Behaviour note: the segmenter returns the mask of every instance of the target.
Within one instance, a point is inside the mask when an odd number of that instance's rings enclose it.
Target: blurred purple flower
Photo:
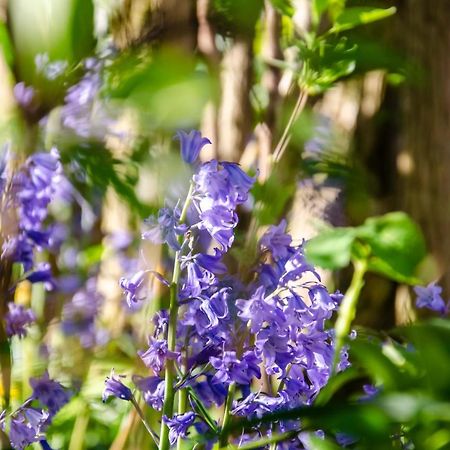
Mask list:
[[[48,372],[46,370],[44,374],[41,378],[30,378],[30,384],[33,390],[32,397],[40,401],[41,404],[47,407],[51,417],[53,416],[70,400],[70,396],[65,388],[57,381],[50,379]]]
[[[8,303],[8,307],[9,311],[7,312],[5,317],[6,323],[6,332],[9,337],[16,335],[20,338],[25,337],[27,333],[26,327],[32,324],[36,321],[36,317],[34,313],[31,309],[25,309],[22,305],[18,305],[14,303]]]
[[[17,102],[22,108],[27,109],[31,104],[35,94],[34,88],[30,86],[27,87],[24,82],[19,82],[14,86],[13,91],[15,98]]]
[[[176,138],[180,140],[181,148],[181,154],[182,158],[185,162],[189,164],[193,164],[198,158],[200,152],[204,145],[212,143],[208,138],[201,136],[201,132],[196,130],[191,130],[188,134],[180,129],[176,134]]]
[[[416,303],[417,308],[427,308],[434,311],[444,314],[446,311],[446,305],[444,301],[441,296],[442,288],[434,282],[425,287],[419,286],[414,287],[414,290],[417,296]]]

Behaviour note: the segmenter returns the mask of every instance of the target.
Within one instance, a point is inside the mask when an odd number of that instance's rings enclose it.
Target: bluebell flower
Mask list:
[[[165,390],[165,380],[157,376],[144,377],[133,375],[133,381],[136,386],[142,393],[144,399],[146,403],[154,409],[159,411],[162,410],[164,400]]]
[[[238,315],[241,319],[247,320],[250,324],[250,329],[252,333],[257,333],[262,327],[264,322],[279,322],[285,320],[284,314],[280,308],[278,308],[274,300],[265,298],[265,290],[263,286],[260,286],[255,292],[250,299],[246,300],[240,299],[236,301],[236,305],[239,310]]]
[[[232,210],[220,205],[215,205],[199,214],[201,221],[198,228],[207,230],[211,237],[217,241],[221,247],[223,251],[227,251],[231,246],[234,240],[234,229],[238,222],[237,214]]]
[[[211,255],[207,254],[199,253],[194,257],[196,263],[206,270],[212,273],[217,274],[222,274],[226,273],[227,269],[226,265],[221,261],[222,255],[220,251],[216,247],[215,251],[215,255]]]
[[[43,405],[47,407],[51,417],[54,415],[70,400],[70,396],[66,389],[57,381],[50,379],[48,372],[46,370],[44,374],[41,378],[30,378],[30,384],[33,390],[32,397],[38,400]]]
[[[174,417],[170,419],[166,416],[163,416],[163,419],[169,428],[169,440],[171,445],[174,445],[179,437],[184,438],[186,437],[188,432],[188,428],[193,425],[196,417],[193,412],[187,412],[187,413],[175,415]]]
[[[57,194],[58,186],[62,178],[62,169],[59,159],[59,154],[55,148],[48,153],[36,153],[28,158],[22,168],[12,177],[9,198],[6,202],[9,208],[17,208],[17,235],[8,237],[3,246],[3,253],[12,257],[14,261],[22,263],[26,272],[30,272],[33,267],[33,249],[50,248],[53,241],[52,236],[52,228],[45,228],[44,222],[48,215],[48,207],[50,203]],[[48,271],[41,266],[36,272],[29,275],[30,282],[36,282],[42,281],[47,282],[47,287],[51,288],[51,279]]]
[[[106,402],[107,399],[112,396],[124,400],[129,401],[133,398],[131,390],[123,384],[120,378],[126,378],[122,375],[115,375],[114,369],[112,369],[109,377],[106,377],[105,382],[105,387],[103,392],[102,397],[103,402]]]
[[[179,223],[180,217],[180,212],[177,207],[173,208],[164,207],[159,210],[157,221],[152,215],[144,221],[148,229],[142,233],[142,239],[151,241],[153,243],[158,244],[167,243],[173,250],[177,251],[181,248],[178,242],[178,235],[182,234],[186,231],[186,227]]]
[[[32,283],[43,283],[47,290],[51,290],[55,287],[55,282],[53,278],[52,273],[51,267],[49,263],[39,263],[32,272],[27,275],[26,279]]]
[[[239,360],[236,356],[236,352],[232,351],[224,351],[222,358],[211,357],[210,361],[212,365],[216,370],[213,380],[215,382],[230,384],[230,383],[234,382],[245,385],[249,384],[253,376],[253,373],[247,369],[249,369],[248,363],[244,360]]]
[[[263,393],[251,393],[244,399],[238,402],[236,400],[233,404],[232,414],[239,416],[250,416],[254,415],[259,418],[268,413],[273,412],[285,406],[288,401],[288,396],[285,392],[281,392],[276,397],[272,397]]]
[[[197,262],[196,258],[188,257],[182,257],[180,260],[182,269],[186,269],[186,276],[182,279],[180,294],[180,298],[183,299],[199,297],[204,290],[216,284],[216,276],[211,272],[201,267]]]
[[[240,168],[239,164],[230,162],[221,162],[222,167],[227,173],[231,184],[234,188],[237,194],[236,197],[236,202],[239,204],[245,203],[248,198],[248,194],[250,190],[253,186],[255,182],[255,178],[253,178],[248,175]]]
[[[26,423],[24,418],[20,415],[11,419],[10,425],[9,436],[11,445],[15,449],[21,450],[34,442],[38,441],[39,438],[37,434],[37,431]]]
[[[176,133],[176,138],[180,139],[181,149],[181,154],[182,158],[185,162],[189,164],[193,164],[198,158],[200,152],[203,147],[207,144],[211,144],[211,141],[207,138],[201,136],[201,132],[196,130],[191,130],[189,134],[181,130]]]
[[[126,295],[126,301],[130,308],[133,304],[143,300],[146,298],[146,290],[145,292],[147,278],[146,271],[141,270],[137,272],[129,279],[122,277],[119,282],[120,287],[121,287]]]
[[[216,327],[220,322],[228,317],[228,304],[227,304],[230,291],[230,288],[224,288],[213,294],[210,298],[206,297],[202,298],[198,307],[195,317],[195,325],[199,334],[201,335],[208,331],[209,331]]]
[[[165,367],[165,363],[166,359],[177,359],[180,353],[169,351],[168,349],[168,345],[166,340],[158,340],[152,337],[149,337],[149,346],[148,350],[144,351],[138,351],[138,354],[146,366],[150,368],[157,374]]]
[[[262,249],[269,250],[272,254],[273,258],[276,260],[288,257],[290,250],[290,246],[292,239],[290,235],[285,232],[287,223],[283,219],[278,226],[271,226],[261,238],[259,243]]]
[[[425,287],[419,286],[414,287],[414,290],[417,296],[416,303],[417,308],[427,308],[434,311],[444,314],[446,311],[446,305],[444,301],[441,296],[442,288],[434,282]]]
[[[5,316],[6,326],[6,332],[9,337],[16,336],[20,338],[27,336],[27,327],[32,324],[36,321],[36,317],[34,313],[31,309],[27,309],[23,306],[10,302],[8,305],[8,311]]]
[[[227,384],[223,383],[213,382],[213,376],[209,375],[204,381],[197,382],[194,386],[195,391],[199,397],[203,404],[209,408],[214,404],[219,407],[224,403],[228,392]]]
[[[43,437],[43,430],[48,423],[49,415],[46,411],[32,408],[22,408],[14,414],[10,421],[9,438],[12,447],[17,450],[22,450],[29,445],[42,439]],[[5,430],[5,424],[3,421],[2,426],[3,430]]]

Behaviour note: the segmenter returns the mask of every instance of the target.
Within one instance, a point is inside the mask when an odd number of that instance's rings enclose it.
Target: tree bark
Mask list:
[[[402,21],[401,35],[407,54],[421,66],[423,73],[419,83],[408,83],[404,90],[402,100],[402,144],[397,155],[396,163],[398,186],[398,206],[411,214],[423,228],[430,249],[437,262],[443,285],[448,295],[450,287],[450,178],[448,171],[450,163],[450,29],[448,25],[450,18],[450,3],[446,0],[438,0],[431,2],[420,0],[408,0],[400,3],[399,14]]]

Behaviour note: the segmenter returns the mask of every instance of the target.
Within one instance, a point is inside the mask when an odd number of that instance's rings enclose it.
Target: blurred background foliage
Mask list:
[[[351,436],[349,448],[449,449],[450,329],[446,320],[404,325],[417,319],[408,285],[440,279],[448,293],[450,244],[447,171],[450,161],[448,74],[449,8],[447,2],[395,1],[309,0],[203,0],[178,2],[174,0],[7,0],[1,2],[0,45],[0,136],[22,160],[33,151],[58,146],[76,201],[55,205],[53,214],[69,230],[58,254],[44,254],[67,289],[48,294],[22,281],[14,301],[34,306],[40,320],[26,339],[13,342],[12,402],[18,405],[29,393],[28,377],[47,368],[64,382],[75,387],[76,395],[57,417],[49,433],[53,448],[82,449],[151,448],[151,443],[128,405],[116,402],[113,407],[100,403],[102,380],[112,366],[120,373],[145,373],[145,367],[135,359],[136,350],[145,346],[149,315],[168,296],[163,287],[151,286],[152,301],[138,314],[125,311],[117,281],[125,272],[122,258],[137,266],[144,260],[154,266],[163,265],[159,247],[137,248],[141,220],[158,209],[166,196],[175,201],[187,188],[188,172],[178,159],[172,137],[177,129],[199,128],[213,142],[201,157],[236,161],[259,178],[253,193],[253,211],[243,210],[238,239],[246,243],[246,251],[235,256],[243,270],[250,266],[257,239],[265,228],[287,216],[294,240],[308,239],[307,256],[322,269],[327,285],[346,291],[354,274],[349,265],[365,261],[366,280],[358,306],[352,305],[359,336],[349,343],[354,367],[333,379],[312,408],[288,413],[301,418],[305,429],[319,429]],[[103,299],[96,320],[106,336],[93,347],[84,348],[76,337],[64,337],[59,326],[65,302],[93,276]],[[380,391],[371,399],[362,399],[361,383],[376,385]],[[34,91],[26,103],[14,87],[21,83]],[[316,438],[314,449],[334,449],[337,444]],[[76,122],[67,121],[68,113],[75,109]],[[149,423],[158,421],[149,411]]]

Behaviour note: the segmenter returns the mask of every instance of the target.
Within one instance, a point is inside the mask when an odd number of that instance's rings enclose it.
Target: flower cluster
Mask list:
[[[259,417],[266,413],[311,404],[334,370],[343,370],[349,365],[345,349],[339,356],[336,368],[333,334],[327,323],[339,305],[343,295],[329,293],[312,266],[305,260],[302,243],[297,245],[286,231],[286,222],[270,227],[259,241],[259,252],[251,274],[241,274],[236,266],[226,267],[225,255],[233,244],[238,223],[237,208],[248,200],[250,190],[255,180],[244,172],[238,164],[213,160],[202,164],[196,163],[200,149],[210,141],[194,131],[179,134],[182,158],[195,168],[190,190],[183,207],[164,207],[157,217],[147,221],[148,227],[141,237],[160,243],[165,242],[175,253],[172,283],[159,276],[175,296],[170,311],[161,311],[154,317],[154,334],[150,336],[148,349],[138,352],[144,365],[153,372],[149,377],[134,376],[133,381],[150,407],[159,410],[173,410],[166,405],[173,401],[173,394],[167,385],[167,377],[175,366],[178,374],[172,385],[178,393],[189,397],[192,411],[178,410],[172,417],[165,415],[161,430],[161,441],[172,444],[188,435],[190,426],[207,430],[210,443],[220,435],[230,415],[252,417]],[[143,287],[147,269],[120,281],[129,303],[145,300]],[[282,431],[299,430],[299,434],[290,441],[289,448],[303,448],[304,435],[300,433],[300,424],[294,421],[274,425]],[[213,405],[224,406],[224,418],[219,424],[204,412]],[[127,400],[120,387],[114,394],[108,379],[105,393]],[[265,430],[255,429],[252,434],[240,436],[241,440],[250,441]]]
[[[82,347],[88,348],[102,342],[106,337],[104,332],[97,327],[96,320],[98,315],[98,311],[103,299],[102,295],[97,291],[96,278],[91,278],[86,282],[86,286],[75,293],[70,301],[64,305],[62,312],[62,322],[61,324],[63,333],[67,336],[74,336],[78,338]]]
[[[53,149],[50,153],[36,153],[29,157],[21,167],[9,178],[6,173],[6,165],[15,163],[10,154],[5,152],[2,164],[2,189],[0,201],[1,227],[0,237],[2,242],[1,260],[5,264],[17,263],[21,265],[24,271],[23,278],[32,283],[43,283],[48,290],[53,289],[54,285],[50,264],[43,262],[35,262],[35,251],[52,250],[59,244],[60,239],[57,226],[46,225],[49,212],[49,205],[54,198],[59,195],[63,179],[62,169],[57,150]],[[32,311],[21,306],[10,303],[5,317],[7,336],[17,335],[21,337],[26,336],[26,327],[35,321],[35,316]]]
[[[14,262],[18,262],[22,264],[30,282],[47,282],[51,287],[51,273],[47,264],[34,265],[34,251],[53,247],[54,239],[52,227],[45,226],[48,213],[48,207],[58,190],[58,185],[62,177],[62,169],[57,150],[53,149],[50,153],[37,153],[28,158],[22,167],[12,178],[9,188],[4,194],[1,206],[2,219],[4,226],[2,227],[3,249],[2,257],[11,257]]]
[[[31,397],[20,407],[10,415],[9,424],[9,430],[7,430],[7,419],[4,412],[0,418],[0,426],[4,432],[8,431],[10,442],[12,447],[17,450],[21,450],[35,442],[40,442],[42,447],[49,449],[50,447],[45,439],[45,430],[50,424],[55,414],[70,400],[70,394],[60,383],[50,378],[47,371],[41,378],[30,378],[30,384],[33,390]]]

